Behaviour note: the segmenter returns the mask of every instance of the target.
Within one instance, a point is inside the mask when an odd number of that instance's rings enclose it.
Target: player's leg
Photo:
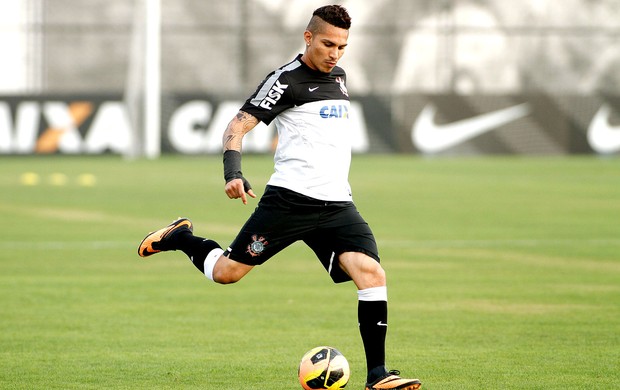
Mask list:
[[[340,267],[351,277],[358,290],[358,319],[359,329],[366,355],[368,374],[368,383],[388,373],[385,367],[385,346],[388,323],[388,312],[386,278],[384,270],[376,260],[361,252],[344,252],[339,257]]]
[[[218,283],[225,284],[237,282],[251,270],[253,266],[234,261],[224,255],[220,245],[216,241],[193,235],[193,225],[188,218],[180,218],[163,228],[147,235],[140,244],[138,251],[141,257],[146,257],[164,251],[171,251],[180,250],[184,252],[196,267],[200,271],[208,278]]]
[[[201,237],[193,235],[193,233],[188,231],[183,231],[178,233],[174,239],[176,243],[176,249],[181,250],[186,254],[199,271],[200,271],[209,279],[220,284],[229,284],[234,283],[240,280],[248,273],[252,270],[254,266],[242,263],[231,259],[223,253],[224,251],[217,242]]]
[[[359,328],[365,351],[368,370],[366,390],[390,389],[415,390],[421,388],[421,382],[417,379],[409,379],[401,378],[398,371],[387,371],[385,364],[385,344],[388,326],[388,320],[387,289],[385,272],[377,260],[361,252],[344,252],[339,257],[340,266],[351,278],[358,289],[358,316]]]
[[[368,390],[391,389],[414,390],[421,386],[420,381],[416,379],[404,379],[399,377],[396,371],[387,371],[385,364],[385,344],[387,332],[387,318],[388,312],[386,278],[385,272],[380,263],[376,241],[370,228],[352,203],[336,202],[327,206],[320,227],[304,240],[315,252],[334,281],[339,282],[353,280],[358,290],[358,311],[359,329],[366,354]]]
[[[194,265],[210,279],[218,283],[225,284],[237,282],[256,266],[263,263],[301,237],[308,228],[308,213],[302,213],[297,206],[300,201],[295,194],[289,191],[268,186],[256,209],[246,222],[231,245],[224,251],[217,242],[194,235],[192,222],[185,218],[181,218],[161,229],[147,235],[140,245],[138,251],[141,257],[146,257],[162,251],[181,250],[188,256]]]

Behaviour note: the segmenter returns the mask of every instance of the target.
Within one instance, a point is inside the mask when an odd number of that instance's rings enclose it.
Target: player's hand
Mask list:
[[[257,198],[253,191],[248,181],[244,179],[238,178],[230,181],[226,183],[225,187],[225,191],[227,195],[230,199],[236,199],[241,198],[243,204],[247,204],[247,198],[246,194],[253,198]]]

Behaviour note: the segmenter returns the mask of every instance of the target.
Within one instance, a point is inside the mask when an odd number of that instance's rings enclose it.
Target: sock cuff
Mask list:
[[[220,256],[224,253],[223,249],[219,248],[215,248],[209,252],[205,259],[204,264],[204,273],[207,278],[214,281],[213,276],[213,270],[216,263]]]
[[[361,290],[358,290],[358,301],[387,301],[387,286],[381,286],[379,287],[374,287]]]

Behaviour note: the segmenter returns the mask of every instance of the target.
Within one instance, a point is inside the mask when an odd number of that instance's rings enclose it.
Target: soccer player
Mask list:
[[[353,280],[358,290],[358,321],[367,363],[367,390],[392,389],[414,390],[422,387],[419,379],[403,379],[397,370],[388,371],[385,366],[385,342],[387,330],[387,292],[385,272],[381,266],[373,233],[354,205],[348,180],[351,155],[350,107],[344,70],[336,65],[346,49],[351,20],[346,9],[337,5],[328,5],[315,10],[303,35],[306,45],[305,52],[267,76],[228,125],[223,136],[225,192],[230,199],[240,199],[246,205],[249,197],[257,197],[241,170],[242,138],[261,121],[268,124],[275,120],[279,140],[275,153],[275,169],[256,208],[230,246],[225,251],[214,241],[193,235],[192,222],[184,217],[146,236],[139,246],[139,256],[146,257],[162,251],[182,250],[206,277],[218,283],[225,284],[237,282],[253,269],[296,241],[302,240],[313,250],[335,283]]]

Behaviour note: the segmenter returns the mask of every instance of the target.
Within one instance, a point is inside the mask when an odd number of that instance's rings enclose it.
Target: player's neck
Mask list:
[[[318,70],[312,63],[308,58],[307,53],[306,51],[301,57],[300,59],[306,66],[315,71],[319,71]]]

